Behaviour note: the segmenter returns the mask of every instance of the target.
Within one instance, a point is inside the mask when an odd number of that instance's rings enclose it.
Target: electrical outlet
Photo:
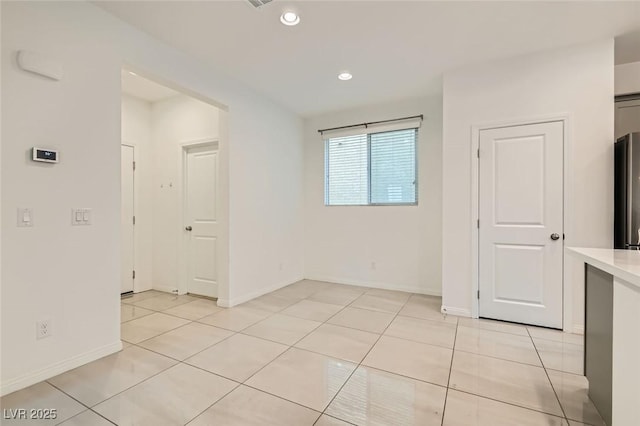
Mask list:
[[[42,320],[36,322],[36,339],[41,339],[52,336],[52,330],[51,321],[49,320]]]

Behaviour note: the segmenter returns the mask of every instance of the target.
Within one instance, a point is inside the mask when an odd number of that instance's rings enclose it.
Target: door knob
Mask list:
[[[559,234],[555,233],[554,233],[550,235],[551,240],[555,240],[554,241],[559,239],[560,238]]]
[[[193,227],[192,229],[192,226],[186,226],[185,229],[187,231],[192,231]]]

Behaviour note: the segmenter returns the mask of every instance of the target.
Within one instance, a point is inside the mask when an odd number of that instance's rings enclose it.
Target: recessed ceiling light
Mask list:
[[[346,72],[342,72],[338,75],[338,79],[345,81],[352,79],[352,77],[353,77],[351,73],[344,71]]]
[[[280,19],[283,24],[289,26],[293,26],[297,25],[300,21],[300,17],[294,12],[290,11],[288,11],[282,14]]]

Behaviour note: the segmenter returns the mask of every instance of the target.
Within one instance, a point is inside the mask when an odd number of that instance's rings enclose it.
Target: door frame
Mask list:
[[[180,240],[178,259],[178,276],[179,280],[178,285],[178,294],[182,295],[188,293],[188,264],[187,259],[189,236],[183,229],[185,221],[187,205],[187,193],[186,189],[187,181],[186,176],[188,151],[195,148],[209,147],[220,152],[220,142],[218,138],[206,138],[204,139],[190,140],[179,143],[178,149],[180,150],[178,174],[180,176],[181,182],[178,188],[178,198],[181,204],[179,210],[179,242]],[[217,181],[218,189],[220,188],[219,175]],[[218,198],[221,195],[219,189],[216,193]],[[217,199],[217,206],[220,206],[220,199]],[[220,264],[219,260],[216,266],[219,270]],[[217,287],[220,288],[219,282]]]
[[[571,162],[569,161],[572,142],[571,115],[567,113],[563,113],[546,116],[498,121],[476,124],[471,126],[471,142],[470,146],[471,170],[471,241],[470,247],[472,268],[471,269],[471,318],[479,318],[479,300],[477,296],[479,289],[479,228],[477,224],[479,219],[479,188],[480,180],[479,159],[478,155],[480,135],[481,131],[499,128],[519,126],[552,122],[563,122],[563,230],[565,237],[562,242],[564,248],[572,241],[571,237],[573,233],[572,224],[567,223],[566,217],[571,217],[572,195],[570,190],[572,183]],[[570,267],[566,267],[563,249],[563,268],[562,279],[563,309],[562,322],[564,331],[574,332],[573,328],[573,286],[567,284],[572,282],[573,274]]]
[[[137,199],[137,189],[135,171],[135,167],[133,170],[133,216],[136,217]],[[138,248],[136,242],[136,234],[135,223],[133,229],[133,247],[132,256],[133,256],[132,263],[133,269],[135,272],[136,266],[137,252]],[[120,146],[121,144],[121,157],[122,155],[122,146],[130,147],[133,151],[132,153],[134,164],[136,161],[136,145],[127,141],[122,140]],[[137,289],[136,280],[134,277],[132,291],[134,295]],[[120,180],[122,184],[122,182],[122,170],[120,170]],[[122,200],[122,185],[121,186],[120,191]],[[122,202],[120,205],[122,211]],[[122,258],[121,260],[121,267],[122,265]]]

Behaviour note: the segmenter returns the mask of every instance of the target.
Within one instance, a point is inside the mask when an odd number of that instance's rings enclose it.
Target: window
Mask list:
[[[417,204],[416,148],[417,128],[333,137],[325,139],[325,205],[376,205]]]

